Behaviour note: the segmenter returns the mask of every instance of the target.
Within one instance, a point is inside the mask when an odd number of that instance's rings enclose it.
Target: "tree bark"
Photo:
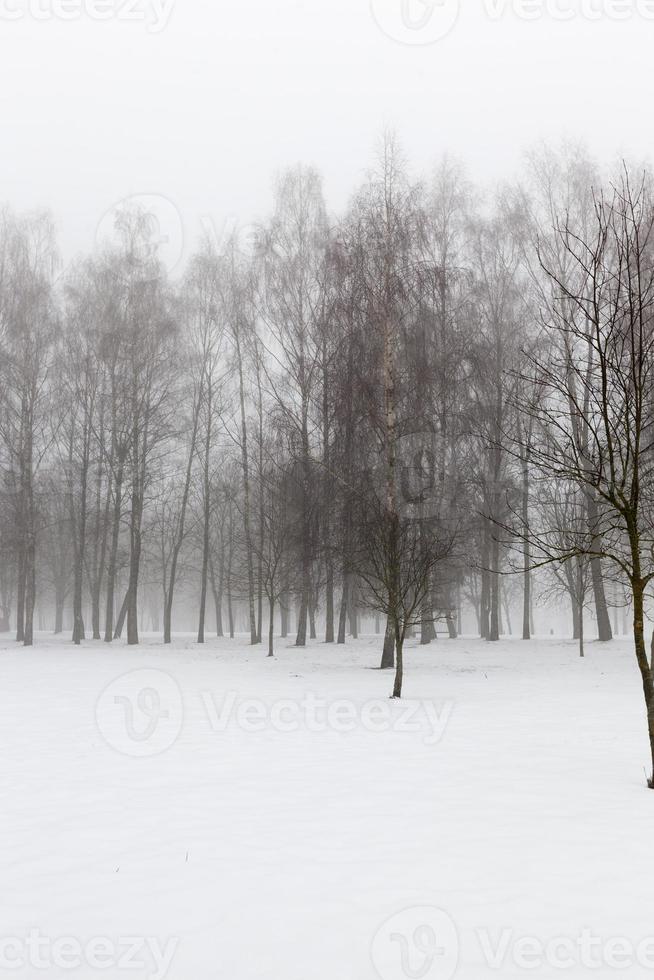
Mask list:
[[[531,591],[531,548],[529,536],[529,467],[526,457],[523,461],[522,500],[522,518],[524,538],[523,549],[523,619],[522,636],[523,640],[531,640],[530,617]]]
[[[350,575],[349,583],[347,609],[350,634],[353,639],[358,639],[358,619],[357,586],[356,579]]]
[[[337,644],[344,644],[346,636],[346,625],[347,617],[348,595],[350,586],[349,581],[349,575],[344,569],[342,577],[342,588],[339,612],[339,619],[337,639]]]
[[[395,633],[389,617],[387,617],[381,664],[379,669],[393,669],[395,666]]]
[[[490,582],[490,622],[488,639],[491,641],[498,641],[500,637],[500,587],[499,564],[499,540],[494,533],[491,538],[491,559]]]
[[[248,602],[250,629],[250,645],[256,645],[259,641],[255,614],[253,552],[251,528],[250,480],[249,473],[247,423],[245,405],[245,392],[242,354],[239,327],[235,327],[234,334],[237,356],[237,362],[239,382],[239,395],[241,438],[241,455],[244,497],[243,498],[243,515],[246,550],[246,556],[248,583]]]
[[[640,578],[632,580],[634,631],[634,639],[636,656],[641,675],[646,708],[652,765],[652,772],[649,780],[650,788],[654,788],[654,686],[651,669],[647,656],[644,637],[644,588]]]
[[[138,587],[141,551],[141,533],[140,529],[142,510],[142,500],[138,485],[133,488],[130,527],[130,549],[129,576],[127,594],[127,639],[128,645],[137,645],[139,641],[138,620]]]
[[[605,591],[600,557],[593,557],[591,560],[591,573],[596,611],[598,634],[598,639],[603,642],[607,642],[612,640],[612,632]]]
[[[596,611],[598,638],[602,643],[612,640],[612,632],[605,591],[602,571],[601,560],[597,555],[591,558],[591,572]],[[598,511],[597,502],[593,493],[588,493],[587,498],[587,506],[589,526],[593,537],[593,547],[598,547],[600,543],[599,537],[596,533],[598,518]]]
[[[268,657],[274,657],[274,599],[270,598],[269,601],[269,620],[268,643]]]
[[[280,632],[282,638],[287,638],[289,631],[289,601],[288,592],[284,591],[281,597],[280,604],[281,627]]]
[[[33,646],[33,626],[36,597],[36,550],[35,546],[34,533],[31,531],[26,550],[26,579],[25,602],[25,615],[24,646]]]
[[[313,601],[312,597],[310,597],[308,603],[309,624],[310,630],[310,639],[317,639],[316,628],[315,615],[316,611],[316,607]]]
[[[65,600],[65,596],[58,591],[55,592],[55,621],[54,632],[56,636],[63,632],[63,619]]]
[[[331,472],[329,401],[328,395],[327,342],[324,337],[322,347],[323,391],[322,413],[323,431],[323,518],[322,524],[323,532],[323,548],[325,564],[325,643],[334,643],[334,563],[331,545]]]
[[[481,571],[480,610],[479,614],[480,622],[480,634],[483,639],[489,639],[490,633],[490,574],[489,570],[490,558],[490,548],[488,520],[484,517],[483,522],[483,535],[481,559]]]
[[[403,677],[403,638],[398,624],[396,623],[394,631],[396,652],[396,668],[393,692],[392,698],[396,699],[400,699],[402,695]]]
[[[222,605],[223,591],[224,567],[224,554],[221,552],[221,558],[218,584],[216,581],[213,557],[210,553],[209,560],[209,569],[212,591],[214,599],[216,623],[216,636],[221,637],[224,635],[223,630]]]
[[[72,483],[69,494],[74,557],[73,614],[73,643],[79,645],[85,638],[85,630],[83,614],[83,591],[84,559],[86,547],[88,470],[90,446],[90,420],[85,419],[82,440],[82,453],[80,469],[79,515],[76,515]],[[73,454],[74,432],[71,431],[69,461],[69,481],[73,480]]]
[[[114,491],[114,500],[109,562],[107,573],[107,584],[105,614],[105,630],[104,641],[110,643],[114,637],[113,623],[118,550],[122,504],[122,490],[124,475],[124,452],[119,454]]]
[[[16,642],[24,642],[25,612],[26,578],[26,567],[25,544],[24,540],[21,540],[18,558],[17,584],[16,607]]]
[[[203,484],[203,536],[201,586],[198,633],[197,640],[199,644],[204,644],[205,621],[207,590],[210,536],[210,463],[212,432],[212,417],[213,405],[211,385],[209,384],[207,390],[207,414]]]

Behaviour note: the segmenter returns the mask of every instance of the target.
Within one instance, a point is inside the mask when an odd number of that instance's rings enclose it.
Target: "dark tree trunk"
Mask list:
[[[395,666],[395,632],[389,618],[387,618],[386,628],[385,632],[382,656],[380,669],[393,669]]]
[[[503,589],[502,591],[502,599],[506,621],[508,635],[512,637],[512,627],[510,615],[510,609],[508,601],[505,594]]]
[[[105,642],[110,643],[114,637],[113,624],[118,547],[120,531],[120,525],[122,505],[122,489],[124,474],[124,460],[122,455],[118,463],[115,488],[109,560],[107,575],[107,584],[105,618],[105,633],[104,638]]]
[[[34,614],[36,598],[36,551],[33,531],[29,536],[26,552],[26,579],[25,602],[25,613],[24,646],[33,646],[33,630]]]
[[[25,617],[26,577],[26,556],[24,543],[22,543],[19,552],[18,567],[16,613],[16,640],[20,642],[24,641]]]
[[[140,530],[141,510],[141,499],[138,491],[134,490],[132,497],[132,510],[130,528],[130,552],[129,575],[127,594],[127,645],[137,645],[139,641],[138,624],[138,586],[141,550],[141,534]]]
[[[126,593],[121,606],[113,635],[113,639],[118,639],[121,637],[127,615],[129,599],[129,592]]]
[[[523,464],[522,499],[522,520],[525,537],[523,548],[523,619],[522,636],[523,640],[531,640],[530,616],[531,594],[531,557],[529,535],[529,469],[526,459]]]
[[[228,578],[227,604],[228,614],[229,635],[232,640],[235,634],[234,625],[233,605],[230,580]]]
[[[640,670],[647,713],[648,729],[652,767],[651,777],[649,781],[650,787],[654,789],[654,684],[651,665],[648,661],[644,636],[644,587],[641,579],[634,579],[632,583],[635,651],[638,664]]]
[[[113,453],[107,476],[107,489],[103,507],[102,504],[103,465],[99,465],[97,471],[95,500],[96,514],[90,589],[91,593],[91,612],[92,632],[94,640],[101,640],[101,603],[102,585],[104,578],[111,506]],[[101,435],[99,451],[100,459],[104,459],[105,448],[104,399],[99,426]]]
[[[86,415],[82,430],[82,443],[79,474],[80,478],[79,493],[79,513],[75,505],[73,476],[75,468],[74,462],[75,422],[71,426],[68,460],[69,470],[68,478],[69,482],[68,498],[74,557],[73,580],[73,630],[72,639],[74,644],[79,645],[85,638],[85,628],[83,614],[83,589],[87,526],[88,492],[88,472],[90,452],[90,419]]]
[[[85,628],[83,614],[83,587],[84,557],[86,534],[86,478],[83,472],[82,481],[79,527],[75,528],[75,517],[74,512],[70,513],[73,527],[74,551],[75,555],[73,593],[73,630],[72,641],[78,646],[85,637]]]
[[[164,610],[163,614],[164,634],[163,639],[165,644],[171,644],[172,628],[172,614],[179,556],[185,539],[186,514],[192,476],[192,470],[196,449],[200,410],[203,387],[201,382],[196,395],[193,413],[193,422],[184,484],[180,506],[179,522],[171,556],[169,577],[167,586],[164,590]]]
[[[392,698],[396,699],[400,699],[402,695],[403,675],[403,638],[400,634],[399,630],[396,625],[395,632],[396,662],[396,668],[393,692]]]
[[[337,641],[338,644],[344,644],[346,636],[347,609],[348,605],[348,597],[350,586],[348,573],[343,572],[341,598],[339,610],[339,619]]]
[[[210,464],[212,433],[212,414],[213,408],[211,383],[207,390],[207,422],[204,452],[203,493],[203,536],[199,619],[197,643],[203,644],[205,639],[205,623],[210,543]]]
[[[308,600],[308,588],[306,576],[307,570],[303,570],[303,584],[298,615],[298,621],[296,639],[295,645],[301,647],[306,645],[307,622]]]
[[[570,595],[570,599],[572,615],[573,629],[573,639],[578,640],[580,636],[580,625],[579,604],[576,595],[571,592]]]
[[[261,364],[259,348],[255,340],[256,354],[256,372],[258,396],[258,431],[259,438],[258,455],[259,495],[259,540],[257,612],[257,642],[262,643],[264,593],[264,576],[263,561],[265,542],[265,533],[266,529],[263,487],[264,483],[264,411],[263,392],[261,380]]]
[[[488,639],[491,641],[498,641],[500,636],[500,587],[499,564],[499,541],[494,533],[491,540],[491,560],[490,583],[490,626]]]
[[[480,634],[483,639],[489,639],[490,633],[490,574],[489,570],[490,558],[489,535],[488,522],[484,520],[483,542],[482,546],[481,565],[482,563],[481,574],[480,609],[479,617],[480,619]]]
[[[450,607],[447,608],[446,615],[446,623],[448,630],[448,637],[451,639],[456,639],[458,634],[457,631],[457,626]]]
[[[308,605],[309,621],[310,635],[310,639],[316,639],[317,636],[316,631],[316,622],[315,620],[316,608],[315,604],[311,598]]]
[[[223,594],[224,564],[224,558],[221,554],[221,559],[218,584],[216,581],[213,557],[210,553],[209,560],[209,569],[212,592],[214,600],[216,623],[216,633],[218,637],[223,637],[223,632],[222,604]]]
[[[248,606],[251,644],[256,645],[259,641],[255,612],[253,552],[251,528],[250,480],[249,473],[247,422],[245,403],[245,392],[241,340],[238,327],[233,331],[237,354],[237,364],[239,380],[239,393],[241,436],[241,456],[243,483],[243,516],[246,551],[246,559],[248,583]]]
[[[171,643],[172,615],[172,595],[169,587],[164,594],[163,623],[163,641],[165,645]]]
[[[322,534],[326,576],[325,589],[325,642],[334,643],[334,563],[331,544],[332,524],[331,495],[331,483],[330,418],[328,393],[329,389],[328,360],[327,340],[323,337],[322,348],[322,391],[323,401],[322,405],[323,445],[323,509]]]
[[[585,656],[584,647],[584,626],[583,607],[580,603],[578,610],[578,616],[579,628],[578,632],[579,648],[580,657],[582,658]]]
[[[274,652],[274,599],[270,598],[269,601],[269,620],[268,643],[268,656],[273,658]]]
[[[325,642],[329,643],[333,643],[335,638],[334,631],[334,574],[332,561],[329,559],[326,570],[326,591],[325,596],[326,600],[325,615]]]
[[[33,646],[33,626],[36,597],[36,544],[35,511],[33,481],[33,451],[32,438],[30,429],[27,442],[26,463],[25,497],[26,503],[25,511],[26,517],[25,570],[24,627],[24,636],[23,641],[25,646]]]
[[[147,400],[143,411],[144,423],[142,437],[139,425],[139,410],[135,407],[133,411],[133,469],[130,526],[130,554],[127,596],[127,645],[137,645],[139,641],[138,606],[138,591],[142,545],[141,534],[144,502],[143,497],[145,490],[148,447],[149,404]],[[133,395],[136,407],[137,399],[136,390]]]
[[[280,601],[281,628],[280,630],[282,638],[287,638],[289,631],[289,597],[287,592],[284,592]]]
[[[348,592],[348,599],[347,608],[350,634],[353,639],[358,639],[358,617],[357,586],[354,578],[350,577]]]
[[[598,633],[598,639],[603,642],[612,641],[612,632],[605,591],[600,557],[596,557],[591,560],[591,572],[596,612]]]
[[[591,559],[591,573],[596,612],[598,635],[599,641],[606,642],[612,640],[612,631],[606,598],[602,571],[601,560],[597,555]],[[593,547],[599,547],[601,542],[596,532],[599,519],[597,502],[593,493],[589,493],[587,497],[587,508],[589,528],[593,536]]]
[[[65,601],[65,596],[62,594],[55,594],[55,623],[54,632],[57,636],[63,632],[63,621]]]
[[[436,634],[434,622],[434,611],[432,597],[431,581],[426,590],[425,597],[422,603],[421,610],[421,620],[420,641],[421,645],[427,645],[436,638]],[[421,546],[424,553],[426,547],[424,533],[424,524],[421,527]]]
[[[421,622],[420,641],[421,645],[429,645],[436,637],[436,633],[434,623],[434,611],[433,611],[430,598],[426,597],[422,604],[421,617]]]
[[[92,607],[91,609],[92,635],[94,640],[101,640],[101,620],[100,605],[101,603],[100,586],[94,587],[91,598]]]

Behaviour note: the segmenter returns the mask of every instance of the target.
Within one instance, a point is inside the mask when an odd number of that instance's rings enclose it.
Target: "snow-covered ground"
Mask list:
[[[572,642],[548,640],[491,645],[466,638],[408,650],[404,704],[388,701],[392,676],[377,670],[379,639],[368,637],[340,648],[314,643],[305,652],[281,645],[274,661],[244,641],[210,641],[202,650],[188,638],[167,649],[148,637],[137,650],[87,642],[79,649],[41,637],[32,651],[0,638],[2,756],[0,977],[152,978],[174,980],[383,980],[511,977],[649,977],[654,966],[654,795],[644,785],[648,753],[640,682],[628,640],[589,645],[583,662]]]

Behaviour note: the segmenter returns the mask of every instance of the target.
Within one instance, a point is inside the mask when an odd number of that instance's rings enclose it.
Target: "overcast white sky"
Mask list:
[[[270,206],[272,173],[278,168],[301,160],[322,169],[329,206],[341,207],[369,165],[378,136],[385,123],[397,128],[416,172],[423,170],[446,149],[464,158],[473,177],[489,181],[515,170],[524,148],[540,137],[581,136],[604,158],[619,152],[644,156],[651,153],[654,19],[644,19],[638,0],[614,0],[628,15],[625,21],[606,15],[594,22],[582,13],[565,22],[543,12],[534,20],[488,15],[489,0],[469,0],[448,36],[433,44],[403,44],[382,32],[370,7],[392,33],[403,34],[401,0],[175,0],[166,27],[154,34],[143,20],[127,20],[126,0],[101,0],[120,14],[104,21],[75,15],[73,0],[71,21],[34,13],[51,9],[50,0],[0,0],[0,8],[14,19],[0,18],[0,197],[21,208],[47,204],[57,216],[66,253],[91,247],[101,214],[117,200],[135,193],[164,195],[182,214],[187,243],[199,232],[202,216],[210,215],[219,228],[226,216],[261,217]],[[449,0],[427,20],[426,32],[452,12],[457,0]],[[408,16],[417,20],[425,11],[420,0],[409,0]],[[548,0],[565,12],[576,0]],[[142,9],[151,23],[160,15],[154,8]],[[409,40],[428,39],[416,29],[408,32]],[[533,16],[535,0],[525,0]]]

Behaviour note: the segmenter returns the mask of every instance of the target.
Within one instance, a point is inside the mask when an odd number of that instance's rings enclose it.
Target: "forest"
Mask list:
[[[510,632],[531,638],[535,605],[566,609],[567,629],[584,656],[584,622],[602,642],[632,624],[654,752],[654,689],[645,633],[647,592],[654,570],[650,468],[654,353],[654,194],[650,172],[623,162],[606,174],[581,146],[539,147],[528,155],[518,179],[487,191],[472,185],[462,164],[444,156],[426,179],[413,179],[396,135],[385,133],[368,173],[341,215],[328,213],[319,171],[298,165],[276,176],[270,218],[221,242],[205,236],[178,277],[169,276],[159,257],[153,215],[132,207],[118,212],[113,240],[62,270],[51,215],[0,212],[0,630],[31,646],[38,631],[71,632],[72,640],[138,643],[140,631],[156,632],[169,644],[175,629],[196,629],[197,642],[242,631],[272,657],[278,635],[303,648],[309,638],[342,645],[368,622],[379,635],[380,666],[395,669],[394,697],[402,694],[404,639],[456,638],[465,617],[488,642]]]

